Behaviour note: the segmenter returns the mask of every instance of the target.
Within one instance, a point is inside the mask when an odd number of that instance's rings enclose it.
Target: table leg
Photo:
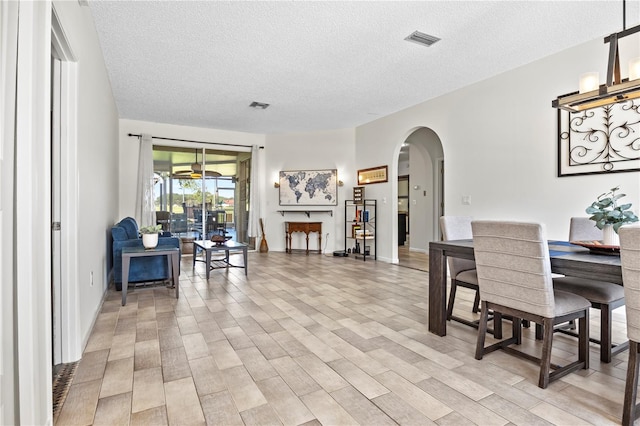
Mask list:
[[[128,284],[128,279],[130,263],[130,257],[123,255],[122,258],[122,290],[121,288],[122,294],[122,306],[126,306],[126,300]]]
[[[210,276],[211,250],[207,249],[205,251],[206,254],[205,255],[206,263],[205,261],[206,269],[206,279],[208,280]]]
[[[245,276],[249,275],[248,274],[248,260],[247,251],[247,247],[243,247],[243,257],[245,272]]]
[[[179,297],[179,257],[177,252],[170,255],[172,263],[172,273],[173,283],[175,287],[176,299],[180,298]]]
[[[322,245],[322,231],[318,232],[318,254],[320,254],[322,253],[321,249]]]
[[[167,263],[167,267],[168,279],[169,277],[172,281],[173,279],[173,254],[168,254],[165,256]],[[173,284],[174,283],[170,284],[173,285]]]
[[[305,233],[306,237],[306,255],[310,254],[309,253],[309,233],[307,232]]]
[[[195,241],[193,243],[193,250],[192,259],[193,257],[192,264],[192,268],[194,269],[195,267],[197,251],[197,247]]]
[[[447,276],[446,265],[446,257],[443,250],[439,249],[429,248],[429,300],[428,327],[429,331],[437,335],[442,336],[446,336],[446,280]]]

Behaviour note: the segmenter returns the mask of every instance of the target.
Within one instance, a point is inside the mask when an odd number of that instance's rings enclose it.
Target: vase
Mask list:
[[[158,243],[158,235],[160,234],[155,233],[153,234],[142,234],[142,242],[145,249],[152,249],[156,247]]]
[[[619,246],[620,244],[618,235],[611,224],[606,224],[603,229],[603,244],[609,246]]]

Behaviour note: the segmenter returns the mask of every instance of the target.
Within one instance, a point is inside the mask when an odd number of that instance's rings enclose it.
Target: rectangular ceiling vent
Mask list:
[[[263,110],[270,106],[271,105],[267,103],[263,103],[255,101],[250,104],[250,107],[258,109],[263,109]]]
[[[412,34],[405,38],[405,40],[417,43],[428,47],[432,45],[441,39],[415,30]]]

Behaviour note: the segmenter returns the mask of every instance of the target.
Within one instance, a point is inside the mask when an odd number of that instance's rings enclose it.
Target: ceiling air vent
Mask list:
[[[429,47],[441,39],[418,31],[415,31],[411,34],[405,38],[405,40],[417,43]]]
[[[264,103],[253,101],[250,105],[250,107],[258,109],[266,109],[271,104],[265,103]]]

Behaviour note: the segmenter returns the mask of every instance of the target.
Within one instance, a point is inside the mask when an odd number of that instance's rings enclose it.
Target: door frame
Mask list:
[[[51,43],[52,53],[59,62],[59,80],[55,82],[53,89],[56,90],[59,103],[58,123],[60,168],[59,185],[62,196],[60,207],[60,223],[61,221],[59,262],[60,272],[59,302],[55,306],[60,310],[54,313],[60,320],[59,341],[54,343],[54,348],[59,344],[61,364],[79,360],[82,355],[82,341],[79,321],[80,315],[78,267],[78,192],[79,185],[78,178],[77,145],[78,109],[77,105],[78,93],[78,68],[75,56],[61,26],[55,7],[52,6],[51,35]],[[55,182],[51,182],[52,191]]]

